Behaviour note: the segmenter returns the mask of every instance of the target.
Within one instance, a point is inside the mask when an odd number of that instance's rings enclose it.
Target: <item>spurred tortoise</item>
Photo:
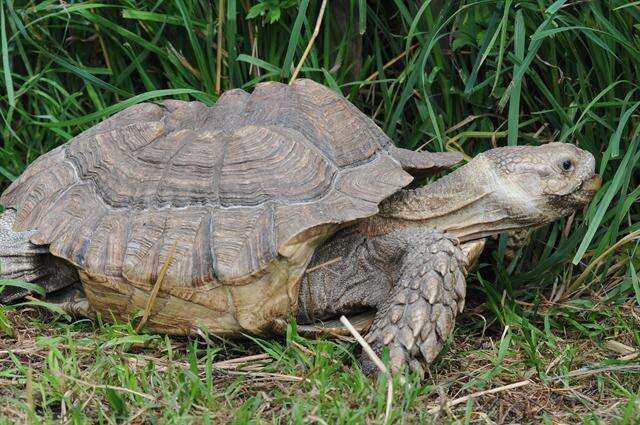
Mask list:
[[[508,147],[489,150],[435,182],[420,188],[407,188],[415,176],[449,168],[461,160],[460,153],[414,152],[396,147],[374,122],[338,94],[310,80],[298,80],[291,85],[270,82],[258,84],[251,95],[239,89],[226,92],[212,108],[198,102],[167,101],[140,104],[124,110],[36,160],[2,195],[0,202],[7,209],[0,218],[0,277],[24,279],[41,285],[68,310],[91,316],[99,313],[107,320],[133,320],[147,308],[146,326],[155,331],[186,335],[202,329],[222,336],[280,334],[293,315],[304,331],[336,326],[329,321],[339,316],[372,313],[373,322],[358,319],[375,351],[388,347],[394,370],[406,364],[417,370],[436,357],[464,305],[466,265],[479,255],[486,236],[547,223],[568,214],[589,201],[599,186],[592,155],[572,145],[553,143],[537,147]],[[6,289],[0,295],[5,303],[25,294]]]

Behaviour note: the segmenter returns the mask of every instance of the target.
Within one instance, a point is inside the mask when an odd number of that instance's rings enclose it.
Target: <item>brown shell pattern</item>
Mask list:
[[[117,114],[36,160],[2,195],[0,202],[18,212],[14,230],[35,229],[31,242],[50,245],[52,254],[66,259],[94,275],[123,276],[132,283],[147,288],[151,286],[176,245],[164,284],[173,287],[209,288],[223,283],[236,284],[264,269],[292,239],[317,226],[349,221],[377,214],[379,202],[410,182],[411,178],[387,152],[390,141],[374,123],[341,96],[310,80],[297,80],[292,86],[271,82],[259,84],[251,95],[239,89],[226,92],[212,108],[197,102],[168,101],[135,105]]]

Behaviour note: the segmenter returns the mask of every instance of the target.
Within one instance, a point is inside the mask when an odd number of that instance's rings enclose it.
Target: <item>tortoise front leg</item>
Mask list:
[[[379,305],[371,330],[366,338],[374,350],[380,353],[385,347],[389,347],[391,370],[398,371],[406,365],[423,376],[422,363],[431,363],[440,352],[444,343],[454,328],[455,317],[463,310],[466,287],[465,274],[466,257],[454,240],[439,231],[431,229],[411,229],[394,232],[381,238],[378,245],[382,251],[401,253],[396,260],[398,272],[390,296]],[[373,367],[366,356],[362,353],[361,361],[366,371]]]
[[[378,353],[389,346],[393,370],[397,370],[406,364],[421,373],[421,362],[429,363],[436,357],[453,328],[455,316],[463,309],[465,290],[464,268],[467,257],[451,238],[434,229],[418,228],[400,230],[376,237],[366,237],[355,228],[341,231],[318,249],[301,284],[298,305],[298,324],[314,324],[343,315],[353,315],[369,310],[375,310],[374,320],[367,338]],[[364,354],[360,359],[366,373],[373,371],[374,366]]]

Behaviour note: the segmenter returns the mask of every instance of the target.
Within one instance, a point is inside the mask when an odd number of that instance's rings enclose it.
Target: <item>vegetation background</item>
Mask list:
[[[588,209],[536,232],[531,243],[511,263],[503,259],[503,239],[470,278],[468,310],[459,318],[457,331],[423,383],[410,375],[405,383],[395,379],[390,423],[640,423],[640,341],[639,224],[640,2],[564,0],[401,1],[397,0],[174,0],[34,1],[4,0],[0,2],[1,87],[0,92],[0,170],[2,187],[6,187],[32,160],[103,119],[132,104],[168,97],[214,103],[220,91],[238,87],[249,90],[260,81],[310,77],[347,96],[404,148],[463,151],[469,157],[494,146],[562,141],[576,144],[594,153],[605,184]],[[296,335],[294,324],[281,341],[221,341],[209,335],[187,340],[134,332],[132,325],[76,322],[34,297],[19,306],[0,307],[0,423],[30,422],[169,423],[284,423],[380,423],[386,419],[387,381],[364,378],[352,357],[356,346],[348,341],[310,341]],[[470,398],[456,399],[492,388],[495,392]]]

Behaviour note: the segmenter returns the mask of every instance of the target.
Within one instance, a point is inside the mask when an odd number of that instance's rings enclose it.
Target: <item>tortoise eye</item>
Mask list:
[[[564,171],[570,171],[573,167],[573,162],[570,160],[564,160],[563,162],[562,160],[561,166]]]

